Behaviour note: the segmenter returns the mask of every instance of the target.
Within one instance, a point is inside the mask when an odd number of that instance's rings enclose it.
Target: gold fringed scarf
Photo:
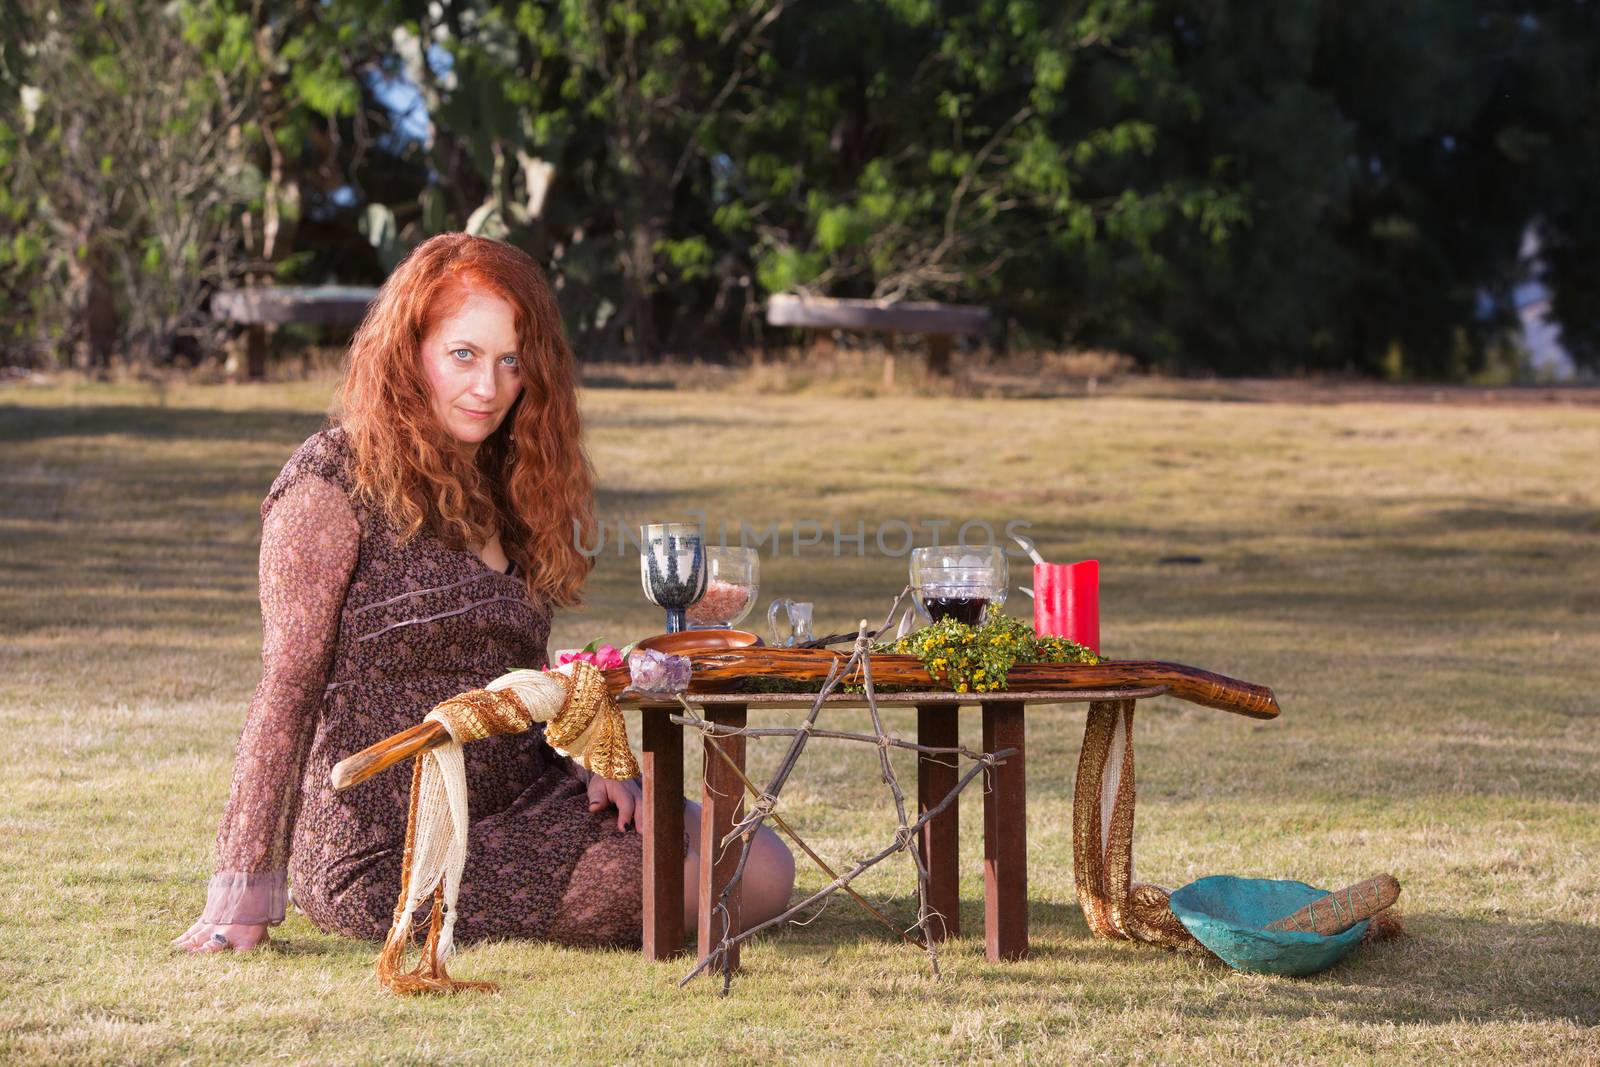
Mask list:
[[[465,861],[469,820],[463,746],[468,741],[529,730],[535,722],[545,722],[545,738],[553,748],[604,779],[619,780],[639,775],[639,767],[628,744],[624,721],[598,667],[578,660],[550,671],[514,670],[478,690],[467,691],[436,706],[426,718],[444,725],[452,740],[418,756],[414,767],[399,897],[390,930],[375,969],[384,987],[401,994],[496,990],[495,983],[458,981],[449,977],[444,964],[452,952],[457,898]],[[431,893],[433,900],[428,933],[416,966],[406,971],[402,960],[412,940],[413,913]]]
[[[1087,924],[1095,937],[1144,941],[1187,952],[1207,953],[1168,907],[1169,891],[1156,885],[1134,882],[1132,845],[1135,799],[1134,756],[1132,733],[1134,701],[1091,702],[1075,785],[1073,816],[1074,869],[1077,893]]]
[[[1088,927],[1097,938],[1137,940],[1188,953],[1212,955],[1183,925],[1169,907],[1170,890],[1151,884],[1134,882],[1132,837],[1135,802],[1133,731],[1134,701],[1103,701],[1090,704],[1074,792],[1073,841],[1076,890]],[[1403,936],[1403,926],[1394,908],[1374,914],[1363,941],[1377,941]]]

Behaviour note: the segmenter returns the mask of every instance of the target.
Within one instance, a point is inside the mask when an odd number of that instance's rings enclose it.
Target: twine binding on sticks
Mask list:
[[[496,983],[451,979],[444,964],[453,951],[457,900],[466,857],[469,817],[463,745],[469,741],[528,730],[537,722],[545,723],[545,739],[558,752],[605,779],[618,780],[636,776],[640,769],[628,744],[624,721],[598,667],[576,660],[550,671],[519,670],[503,675],[482,689],[467,691],[437,705],[425,719],[440,723],[450,735],[450,742],[418,755],[414,764],[399,896],[390,930],[375,967],[380,983],[397,994],[496,991]],[[432,904],[428,932],[415,967],[405,970],[404,957],[411,943],[414,913],[431,894]]]

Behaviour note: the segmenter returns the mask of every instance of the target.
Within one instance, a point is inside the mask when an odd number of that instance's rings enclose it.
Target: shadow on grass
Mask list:
[[[605,485],[596,485],[594,491],[597,514],[602,517],[607,538],[605,551],[616,552],[616,535],[619,524],[631,525],[619,515],[638,515],[638,509],[647,506],[661,512],[665,519],[686,517],[685,507],[689,505],[682,492],[668,489],[617,488]],[[636,541],[638,536],[638,527],[632,527],[630,536]],[[633,556],[637,555],[637,547],[630,541],[630,550]]]
[[[0,405],[0,442],[33,441],[57,437],[129,435],[164,440],[303,440],[325,425],[325,417],[298,411],[268,410],[230,411],[200,408],[168,408],[126,405],[88,406],[50,406]]]
[[[1600,1025],[1600,928],[1555,920],[1529,922],[1495,921],[1433,913],[1408,913],[1405,918],[1408,936],[1397,941],[1360,946],[1327,973],[1302,979],[1273,979],[1275,999],[1213,1004],[1180,1002],[1178,1010],[1198,1018],[1270,1014],[1293,1020],[1324,1018],[1330,1014],[1354,1022],[1447,1024],[1459,1021],[1509,1021],[1524,1018],[1559,1020],[1586,1027]]]
[[[1083,981],[1082,968],[1115,970],[1119,978],[1106,974],[1106,995],[1127,996],[1127,967],[1147,972],[1148,981],[1135,984],[1169,999],[1173,1009],[1198,1019],[1247,1021],[1269,1015],[1291,1021],[1326,1019],[1357,1023],[1440,1024],[1544,1018],[1588,1027],[1600,1025],[1600,927],[1561,921],[1499,921],[1430,912],[1405,913],[1405,937],[1360,946],[1336,966],[1317,975],[1295,978],[1237,974],[1217,959],[1182,956],[1157,947],[1093,939],[1076,904],[1034,900],[1029,907],[1032,960],[1047,966],[1071,964],[1073,982]],[[828,918],[815,926],[791,929],[777,948],[780,953],[830,954],[851,940],[891,939],[886,931],[846,901],[831,906]],[[1027,964],[995,964],[984,980],[999,980],[1008,999],[1058,1000],[1058,977],[1044,978]],[[983,926],[982,900],[964,900],[960,912],[962,940],[949,946],[948,952],[982,952]],[[905,895],[874,901],[888,916],[909,928],[915,914],[915,899]],[[1205,987],[1205,996],[1185,997],[1199,976]],[[908,948],[908,966],[925,966],[916,952]],[[1219,997],[1213,983],[1220,977],[1227,983]]]
[[[328,936],[312,931],[297,931],[286,935],[276,935],[259,951],[263,957],[277,956],[297,958],[314,958],[330,960],[352,960],[367,962],[376,958],[383,946],[378,941],[366,942]]]
[[[0,404],[0,442],[36,441],[60,437],[133,436],[159,440],[281,440],[297,444],[328,424],[326,416],[299,411],[263,409],[237,411],[209,408],[170,408],[129,405],[38,406]],[[684,415],[680,413],[631,412],[613,415],[604,412],[587,416],[589,428],[617,428],[642,432],[723,429],[738,430],[750,427],[750,420],[743,416]]]
[[[1507,531],[1545,533],[1600,534],[1600,518],[1592,508],[1573,506],[1542,506],[1526,505],[1518,507],[1460,506],[1435,508],[1420,528],[1422,533]]]
[[[619,375],[602,373],[586,373],[581,373],[581,384],[583,388],[646,391],[675,391],[680,387],[679,383],[666,379],[642,379],[634,380]]]
[[[1399,563],[1426,561],[1456,562],[1478,556],[1499,561],[1509,552],[1537,559],[1551,558],[1548,544],[1527,544],[1528,537],[1546,537],[1558,544],[1569,543],[1569,538],[1600,535],[1600,519],[1592,508],[1579,505],[1465,505],[1457,498],[1436,500],[1431,507],[1415,497],[1395,506],[1392,514],[1375,514],[1371,503],[1363,503],[1364,515],[1278,528],[1277,532],[1318,543],[1312,557],[1301,551],[1276,553],[1258,551],[1264,531],[1260,526],[1208,526],[1191,534],[1171,525],[1145,524],[1085,516],[1070,525],[1051,520],[1029,521],[1028,536],[1043,547],[1054,544],[1099,545],[1108,556],[1126,551],[1121,546],[1138,545],[1136,557],[1123,556],[1122,565],[1153,563],[1176,554],[1199,555],[1206,567],[1253,577],[1260,567],[1278,565],[1302,569],[1308,564],[1328,564],[1330,554],[1389,559]],[[1434,545],[1431,540],[1465,534],[1499,534],[1518,536],[1489,550],[1472,545]],[[1571,555],[1577,557],[1589,546],[1572,541]],[[1187,538],[1180,543],[1172,540],[1179,532]]]
[[[671,433],[692,430],[706,431],[720,429],[732,431],[748,431],[754,426],[749,414],[731,414],[725,417],[715,417],[707,414],[688,416],[676,411],[656,412],[643,412],[631,410],[626,412],[595,412],[585,414],[585,430],[590,431],[601,429],[617,429],[643,432],[656,431]],[[788,424],[774,418],[767,425]],[[730,406],[723,409],[737,412],[737,408]],[[797,416],[793,425],[803,421]]]
[[[1154,1004],[1200,1022],[1250,1024],[1269,1019],[1291,1022],[1442,1027],[1535,1019],[1592,1027],[1600,1024],[1600,928],[1559,921],[1498,921],[1427,912],[1406,914],[1407,935],[1399,940],[1363,945],[1330,970],[1302,979],[1234,973],[1218,961],[1178,955],[1156,947],[1093,939],[1076,904],[1035,901],[1029,906],[1033,945],[1028,961],[963,966],[963,982],[979,983],[1020,1013],[1032,1002],[1044,1009],[1070,997],[1084,1007],[1117,1011]],[[893,946],[893,936],[846,900],[830,903],[821,922],[757,938],[772,954],[762,969],[793,969],[798,986],[819,980],[835,957],[867,942]],[[378,943],[326,937],[297,920],[258,959],[285,956],[366,965]],[[966,901],[961,908],[962,939],[945,945],[946,962],[982,955],[982,901]],[[915,899],[902,895],[873,900],[893,921],[909,925],[915,911]],[[660,965],[675,980],[695,965],[692,943],[687,953]],[[926,973],[927,963],[918,949],[902,946],[906,974]],[[736,977],[731,992],[738,997],[742,986]]]

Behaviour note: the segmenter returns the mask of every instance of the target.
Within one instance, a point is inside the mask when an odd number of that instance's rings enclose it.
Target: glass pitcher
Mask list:
[[[777,598],[770,604],[768,612],[768,622],[775,646],[793,647],[813,640],[812,627],[813,602],[799,602],[786,598]],[[780,632],[778,618],[780,610],[786,615],[789,631],[786,635]]]

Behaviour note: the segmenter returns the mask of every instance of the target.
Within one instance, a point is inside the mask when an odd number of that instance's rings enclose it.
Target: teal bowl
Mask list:
[[[1257,973],[1297,976],[1313,974],[1333,965],[1358,944],[1370,924],[1366,919],[1338,935],[1327,936],[1306,932],[1265,930],[1265,926],[1328,894],[1299,881],[1210,876],[1189,884],[1172,893],[1168,906],[1198,941],[1235,969]]]

